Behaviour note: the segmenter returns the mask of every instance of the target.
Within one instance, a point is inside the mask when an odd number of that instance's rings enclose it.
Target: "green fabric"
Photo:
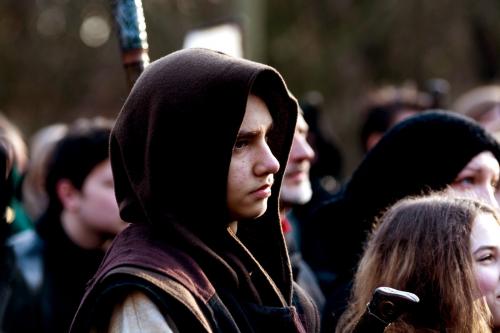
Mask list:
[[[13,235],[19,232],[35,228],[33,222],[27,213],[24,207],[22,202],[17,194],[20,193],[23,179],[23,176],[15,166],[12,171],[10,176],[13,188],[13,192],[14,194],[8,206],[14,211],[14,220],[9,225],[9,235]]]
[[[17,198],[13,198],[9,205],[14,211],[15,215],[14,221],[10,225],[10,234],[12,235],[17,233],[23,231],[34,228],[33,223],[31,219],[27,214],[23,205]]]

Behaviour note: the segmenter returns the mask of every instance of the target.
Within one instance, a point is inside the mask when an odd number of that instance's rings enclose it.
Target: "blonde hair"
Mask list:
[[[38,219],[46,209],[48,204],[48,198],[45,189],[45,180],[47,172],[47,166],[51,157],[52,152],[58,141],[66,134],[68,126],[62,123],[56,123],[39,129],[31,138],[30,143],[30,155],[28,167],[22,186],[24,207],[31,218],[34,220]]]

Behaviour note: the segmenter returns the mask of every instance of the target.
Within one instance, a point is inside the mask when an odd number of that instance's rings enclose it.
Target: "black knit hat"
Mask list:
[[[395,201],[409,195],[414,195],[429,190],[440,190],[451,184],[459,173],[474,156],[484,151],[490,151],[500,162],[500,146],[496,140],[473,120],[449,111],[429,111],[415,116],[411,117],[392,128],[366,156],[354,173],[345,190],[345,195],[348,199],[363,203],[362,207],[367,217],[371,216]]]

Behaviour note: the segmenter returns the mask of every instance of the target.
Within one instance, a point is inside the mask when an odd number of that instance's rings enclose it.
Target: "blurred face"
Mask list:
[[[417,110],[409,108],[401,109],[393,115],[393,119],[391,121],[387,130],[410,117],[415,115],[419,113]],[[381,140],[385,133],[386,132],[375,131],[368,136],[366,140],[365,147],[366,151],[370,150]]]
[[[96,166],[89,174],[85,180],[79,195],[77,212],[80,222],[85,225],[87,229],[101,236],[101,238],[112,238],[126,226],[127,224],[122,221],[119,215],[119,209],[115,197],[113,180],[110,161],[107,159]]]
[[[471,236],[471,248],[473,260],[474,273],[482,296],[485,298],[493,317],[495,327],[500,327],[500,226],[493,216],[485,213],[478,216],[473,224]]]
[[[500,104],[496,103],[494,103],[487,111],[483,112],[476,117],[475,118],[484,128],[492,132],[498,131],[500,128]]]
[[[498,184],[500,171],[499,163],[491,152],[485,151],[475,156],[464,168],[458,175],[451,186],[455,190],[484,201],[489,204],[498,207],[498,203],[495,197],[495,192]]]
[[[267,137],[273,123],[272,118],[266,105],[258,96],[249,95],[244,116],[233,150],[228,174],[227,197],[228,208],[232,222],[244,219],[253,219],[263,215],[267,208],[267,201],[271,194],[271,187],[274,181],[274,175],[279,169],[280,165],[268,146]]]
[[[309,172],[314,155],[314,151],[307,141],[307,137],[309,128],[302,115],[299,114],[289,157],[286,168],[281,189],[280,199],[283,203],[291,205],[294,204],[305,204],[311,199],[312,193],[311,185],[309,177]]]

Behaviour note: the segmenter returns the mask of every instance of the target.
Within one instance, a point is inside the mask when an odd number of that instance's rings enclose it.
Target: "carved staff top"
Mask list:
[[[112,5],[113,15],[115,20],[122,57],[122,62],[126,72],[129,89],[131,89],[136,80],[140,74],[149,63],[148,47],[146,27],[146,24],[141,0],[112,0]]]

